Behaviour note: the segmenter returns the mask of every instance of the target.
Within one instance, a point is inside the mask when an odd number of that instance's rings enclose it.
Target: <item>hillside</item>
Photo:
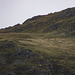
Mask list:
[[[4,29],[0,29],[0,75],[75,75],[75,8],[68,8],[68,9],[46,15],[43,15],[35,16],[25,21],[22,25],[18,24],[12,27],[9,27]]]
[[[66,36],[75,36],[75,7],[73,8],[69,8],[59,12],[51,13],[47,15],[43,15],[35,16],[25,21],[22,25],[18,24],[12,27],[10,27],[3,29],[0,30],[0,34],[2,31],[2,33],[15,32],[20,32],[35,33],[50,33],[53,35],[57,34],[55,35]]]

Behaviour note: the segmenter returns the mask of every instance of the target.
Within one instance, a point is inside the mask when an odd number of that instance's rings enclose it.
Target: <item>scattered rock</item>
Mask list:
[[[17,75],[12,71],[11,72],[7,72],[3,74],[5,75]]]
[[[0,62],[1,64],[5,64],[5,58],[1,56],[0,57]]]
[[[33,60],[34,63],[39,64],[48,64],[48,61],[46,61],[42,59],[37,59]]]
[[[41,70],[34,68],[33,68],[29,70],[27,75],[50,75],[50,73],[49,72],[45,70]]]
[[[17,56],[17,57],[21,56],[25,58],[36,58],[40,56],[34,53],[30,50],[25,49],[27,50],[21,50],[21,49],[13,56]]]
[[[13,65],[20,64],[26,63],[25,62],[19,59],[17,61],[16,59],[14,63],[13,64]]]
[[[72,33],[69,35],[74,36],[75,36],[75,33]]]
[[[0,49],[8,48],[12,48],[13,46],[13,48],[17,46],[16,45],[13,41],[3,40],[5,41],[0,41]]]

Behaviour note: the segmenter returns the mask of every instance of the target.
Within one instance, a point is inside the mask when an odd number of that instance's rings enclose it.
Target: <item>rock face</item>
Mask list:
[[[16,75],[12,70],[11,72],[7,72],[2,75]]]
[[[0,43],[0,49],[8,48],[12,48],[13,46],[13,48],[17,46],[16,45],[14,42],[6,40],[2,41]]]
[[[27,75],[48,75],[51,74],[47,71],[43,71],[33,68],[35,69],[30,69]]]
[[[20,49],[14,56],[18,57],[21,56],[19,57],[30,58],[36,58],[40,56],[34,53],[30,50],[27,49],[23,50]]]
[[[5,58],[1,56],[0,57],[0,64],[5,64]]]
[[[58,29],[59,27],[60,29],[61,23],[58,23],[54,25],[48,27],[44,32],[50,32]]]

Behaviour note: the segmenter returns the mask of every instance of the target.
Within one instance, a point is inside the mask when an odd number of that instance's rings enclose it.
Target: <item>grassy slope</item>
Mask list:
[[[37,58],[39,59],[37,59],[36,60],[41,59],[42,59],[49,62],[50,63],[43,64],[45,63],[41,63],[39,64],[38,62],[38,64],[32,61],[35,61],[35,59],[36,58],[33,58],[26,61],[28,62],[20,63],[20,64],[15,66],[10,63],[9,66],[7,62],[7,64],[5,64],[5,67],[0,69],[3,69],[0,71],[5,72],[6,72],[15,70],[16,72],[15,68],[22,67],[24,64],[25,68],[27,64],[30,68],[30,66],[34,67],[32,66],[36,67],[40,65],[41,64],[42,66],[40,67],[50,64],[52,62],[56,62],[54,63],[64,68],[63,69],[66,69],[67,71],[68,69],[67,74],[68,72],[69,71],[69,73],[68,75],[72,75],[75,73],[75,67],[74,69],[75,65],[75,41],[74,37],[70,38],[49,38],[45,37],[49,35],[47,34],[41,34],[25,33],[12,33],[8,34],[9,33],[4,34],[6,33],[2,34],[4,33],[0,34],[0,41],[3,40],[7,40],[15,42],[19,47],[23,47],[25,49],[31,50],[35,53],[41,56]],[[13,50],[11,49],[7,50],[6,52],[4,51],[2,51],[2,52],[4,56],[3,56],[4,58],[7,53],[7,56],[9,53],[14,54],[14,50],[13,52],[14,49],[15,51],[17,50],[13,48]],[[15,59],[11,57],[12,58],[9,58],[9,55],[8,57],[9,59],[6,61],[10,61],[8,60],[10,59],[11,62],[15,61],[18,59],[20,59],[24,60],[24,58],[19,57],[21,58],[19,58],[15,58]],[[19,75],[23,75],[23,72],[25,75],[27,71],[24,69],[21,73],[21,69],[20,68],[20,72],[21,74]],[[59,75],[63,74],[61,75],[66,75],[60,72],[62,69],[61,70],[60,68],[59,74]],[[41,68],[42,70],[45,68]],[[54,74],[56,75],[59,73]],[[10,50],[12,51],[10,52],[9,50]],[[40,69],[39,66],[38,68]],[[16,74],[18,74],[17,72]],[[10,67],[11,66],[13,67]]]

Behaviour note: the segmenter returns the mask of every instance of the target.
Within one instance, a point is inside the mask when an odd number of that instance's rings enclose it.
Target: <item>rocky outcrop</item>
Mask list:
[[[12,48],[16,47],[16,45],[13,41],[3,40],[5,41],[0,41],[0,49],[10,48],[14,47]]]
[[[2,75],[17,75],[12,71],[10,72],[6,72]]]
[[[44,70],[39,70],[35,68],[33,68],[29,70],[27,74],[28,75],[50,75],[50,73],[48,71]]]
[[[0,57],[0,64],[5,64],[5,58],[1,56]]]
[[[33,50],[23,49],[24,50],[20,49],[17,53],[14,54],[14,56],[18,57],[31,58],[36,58],[40,56],[38,55],[33,52],[31,51]]]

